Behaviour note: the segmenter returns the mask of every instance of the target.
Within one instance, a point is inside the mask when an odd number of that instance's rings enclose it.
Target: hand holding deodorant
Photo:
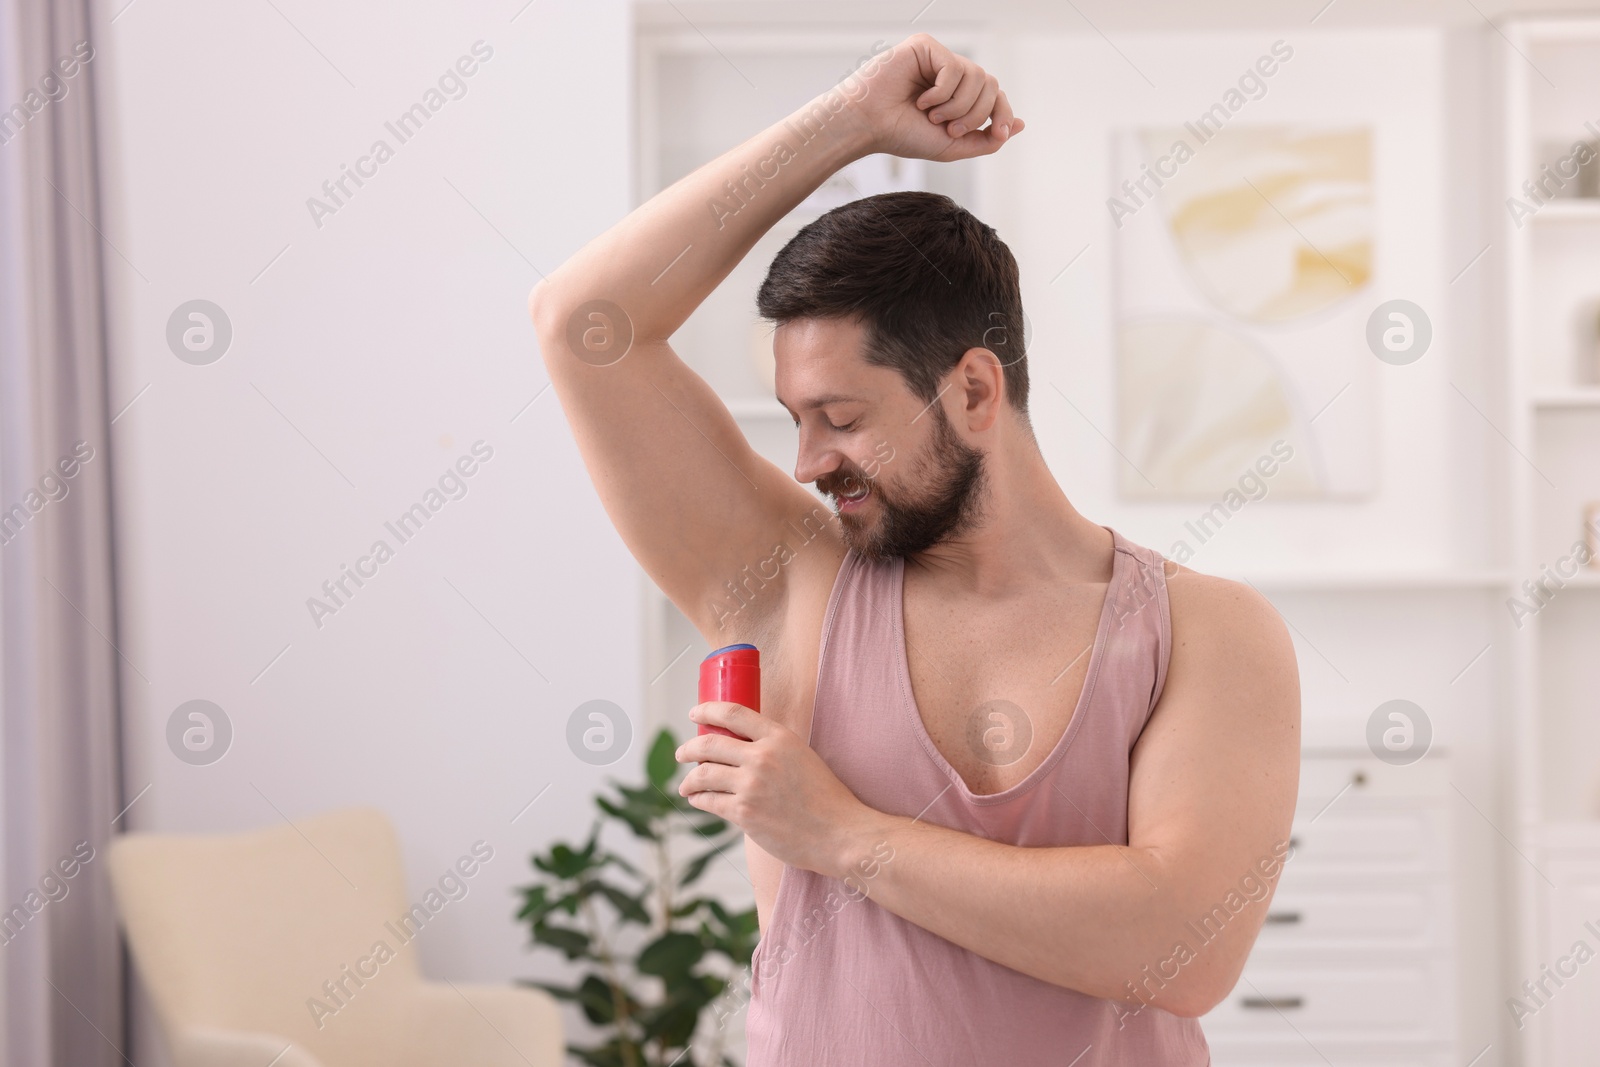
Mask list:
[[[741,643],[717,649],[707,655],[700,666],[698,696],[699,702],[725,701],[736,703],[760,712],[760,684],[759,651],[753,644]],[[716,725],[699,723],[697,734],[717,733],[745,740],[750,740]]]

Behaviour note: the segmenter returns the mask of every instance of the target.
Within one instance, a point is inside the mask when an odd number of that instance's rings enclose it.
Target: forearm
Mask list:
[[[1153,850],[1111,845],[1025,849],[904,817],[873,812],[848,836],[833,874],[863,888],[871,900],[899,916],[981,956],[1041,980],[1093,996],[1153,1005],[1182,1014],[1196,1014],[1216,999],[1218,983],[1231,985],[1239,936],[1254,924],[1241,921],[1237,929],[1178,965],[1170,962],[1176,940],[1198,943],[1186,921],[1205,910],[1195,884],[1206,880],[1182,876],[1176,862]],[[866,879],[858,862],[876,848],[880,857],[892,848],[892,860],[873,864]]]
[[[636,338],[664,341],[740,262],[757,240],[839,169],[873,150],[865,126],[851,108],[852,97],[864,91],[863,83],[852,80],[822,94],[787,117],[702,166],[647,201],[575,254],[536,288],[531,301],[549,300],[561,308],[601,298],[618,304],[629,317]]]

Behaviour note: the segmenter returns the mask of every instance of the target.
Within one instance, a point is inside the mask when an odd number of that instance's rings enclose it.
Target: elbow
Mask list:
[[[548,280],[541,280],[530,292],[528,298],[528,313],[536,335],[538,349],[547,372],[554,378],[557,372],[557,353],[566,352],[568,324],[573,314],[573,308]]]
[[[1147,1002],[1149,1006],[1158,1008],[1169,1014],[1183,1018],[1198,1019],[1210,1012],[1227,997],[1231,989],[1197,979],[1178,984],[1171,984]],[[1145,1003],[1141,996],[1140,1002]]]
[[[543,288],[545,284],[545,279],[541,278],[530,291],[527,298],[527,308],[530,320],[537,326],[540,317],[539,308]]]
[[[1227,962],[1223,965],[1207,968],[1185,976],[1186,980],[1173,986],[1169,998],[1159,1005],[1172,1014],[1182,1017],[1197,1019],[1209,1013],[1230,996],[1237,985],[1243,968],[1244,958]]]
[[[1209,1013],[1231,995],[1242,973],[1244,958],[1232,952],[1223,955],[1224,946],[1213,944],[1194,951],[1185,946],[1179,951],[1155,964],[1144,966],[1135,978],[1124,983],[1116,998],[1145,1007],[1153,1007],[1172,1015],[1185,1018],[1199,1018]],[[1208,949],[1220,950],[1206,957]]]
[[[553,288],[547,279],[542,278],[530,291],[527,300],[527,307],[530,320],[541,338],[547,335],[552,320],[559,311]]]
[[[1207,1014],[1225,999],[1230,990],[1216,991],[1197,988],[1186,990],[1160,1006],[1170,1013],[1183,1018],[1198,1019]]]

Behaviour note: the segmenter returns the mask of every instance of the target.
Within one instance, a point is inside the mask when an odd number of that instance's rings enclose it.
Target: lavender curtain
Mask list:
[[[119,771],[119,660],[113,567],[110,424],[107,410],[100,219],[94,118],[95,38],[85,0],[0,0],[0,595],[0,1014],[0,1057],[8,1067],[105,1067],[126,1062],[123,961],[106,872],[105,851],[123,803]]]

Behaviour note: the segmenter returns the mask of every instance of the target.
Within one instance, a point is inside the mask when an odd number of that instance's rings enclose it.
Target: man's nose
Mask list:
[[[794,477],[802,484],[815,482],[820,478],[825,478],[841,469],[845,456],[836,448],[818,445],[807,430],[801,427]]]

